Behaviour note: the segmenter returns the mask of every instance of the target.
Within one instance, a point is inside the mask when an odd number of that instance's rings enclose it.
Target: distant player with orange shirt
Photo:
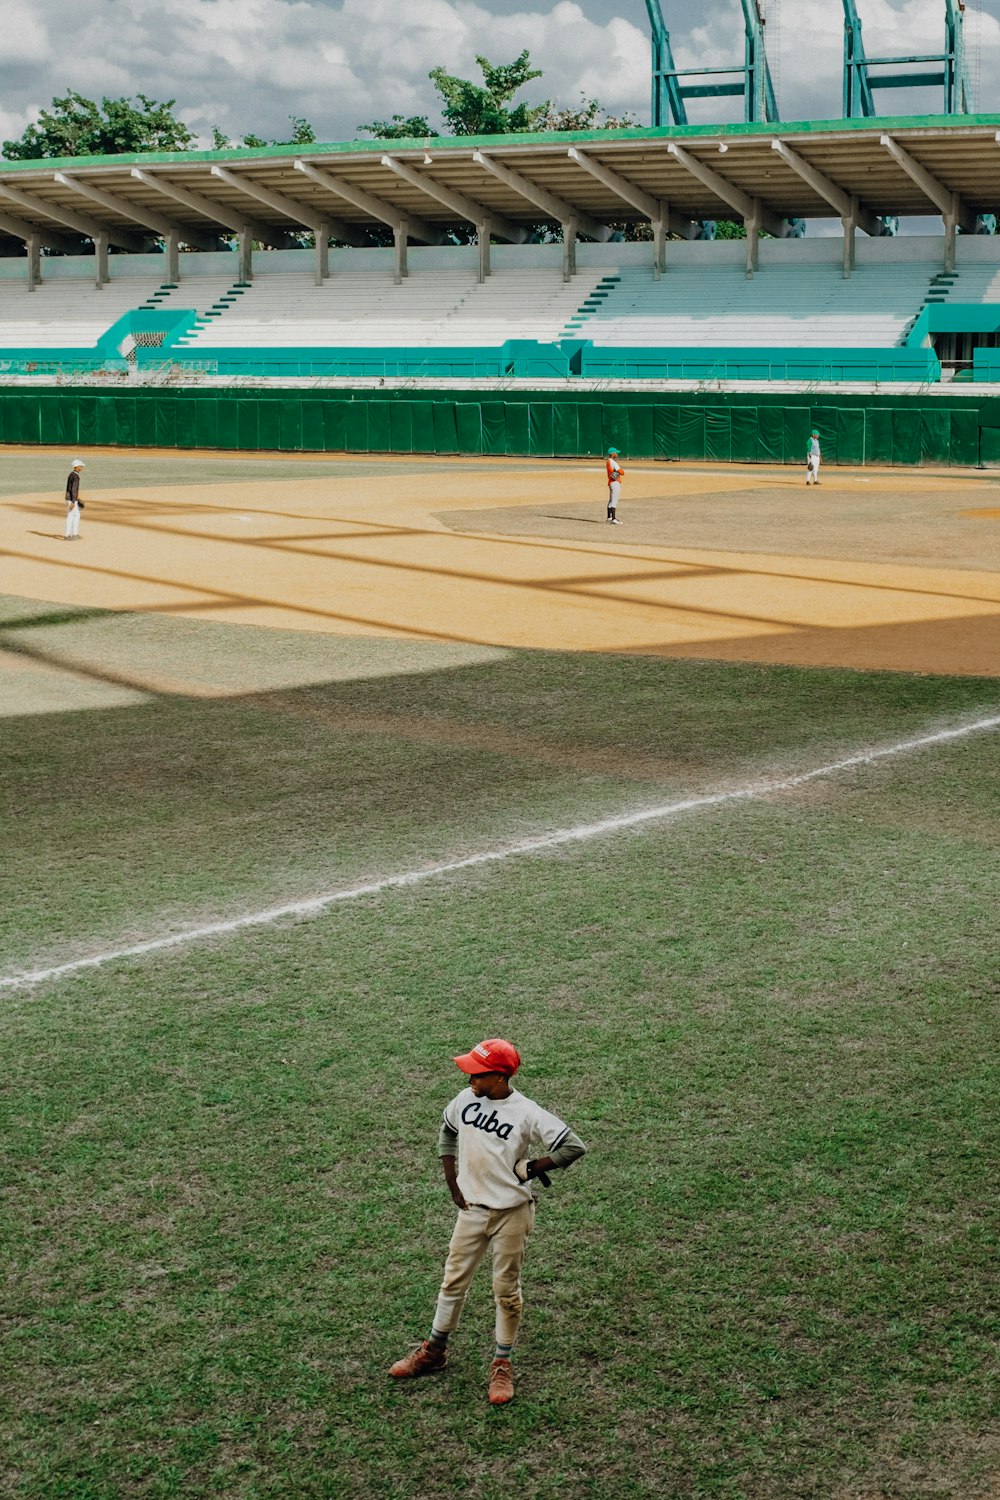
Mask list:
[[[608,487],[607,524],[622,524],[617,517],[617,507],[624,470],[619,461],[619,451],[615,448],[609,448],[606,463]]]

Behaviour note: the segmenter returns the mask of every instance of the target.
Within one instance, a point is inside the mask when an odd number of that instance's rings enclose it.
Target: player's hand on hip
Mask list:
[[[451,1194],[454,1204],[461,1210],[465,1210],[468,1206],[463,1194],[459,1188],[456,1186],[451,1189]]]

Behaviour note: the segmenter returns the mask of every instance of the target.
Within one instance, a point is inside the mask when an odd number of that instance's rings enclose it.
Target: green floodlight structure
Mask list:
[[[854,0],[843,0],[845,19],[844,84],[844,118],[875,117],[878,113],[874,100],[874,89],[943,86],[943,114],[967,114],[973,112],[972,92],[965,53],[963,27],[965,6],[962,0],[945,0],[945,48],[942,54],[868,58],[864,47],[861,22]],[[872,74],[871,69],[923,66],[928,64],[937,65],[930,71],[913,71]]]
[[[702,68],[679,70],[675,64],[659,0],[646,0],[652,34],[652,126],[657,127],[688,124],[685,100],[695,98],[743,97],[745,122],[776,122],[779,118],[777,100],[765,50],[763,0],[742,0],[745,31],[743,65],[724,68]]]

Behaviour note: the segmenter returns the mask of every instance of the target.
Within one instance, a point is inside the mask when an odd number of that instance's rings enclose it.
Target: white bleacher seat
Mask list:
[[[604,303],[575,328],[575,336],[600,346],[870,348],[898,345],[923,303],[933,274],[925,265],[905,264],[860,265],[846,281],[832,264],[764,267],[750,279],[739,266],[677,266],[655,281],[651,268],[624,267]]]
[[[954,281],[942,294],[939,300],[952,303],[969,304],[990,304],[1000,302],[1000,272],[995,264],[973,264],[961,266]]]
[[[112,324],[125,313],[140,305],[155,288],[135,280],[111,281],[99,290],[92,281],[65,279],[44,280],[30,293],[24,282],[0,281],[0,349],[92,348]]]
[[[1000,266],[978,241],[961,241],[967,257],[954,277],[941,275],[936,247],[902,256],[895,242],[861,241],[858,267],[846,281],[835,258],[777,241],[762,244],[760,270],[748,279],[735,246],[679,243],[668,249],[668,269],[657,281],[642,246],[583,245],[577,274],[565,283],[556,247],[528,247],[524,262],[512,263],[520,247],[498,247],[493,274],[482,284],[464,246],[452,257],[442,250],[415,250],[410,275],[397,285],[382,251],[369,260],[337,265],[321,286],[315,284],[309,251],[262,255],[251,285],[238,287],[236,256],[223,252],[182,258],[180,285],[169,288],[158,283],[166,264],[119,276],[101,289],[62,266],[29,294],[23,280],[0,280],[0,349],[90,348],[123,313],[146,306],[168,313],[194,309],[199,321],[178,341],[178,350],[345,350],[371,348],[497,348],[509,340],[591,340],[597,347],[700,348],[886,348],[900,345],[925,301],[1000,303]],[[552,249],[549,261],[530,258]]]
[[[179,342],[185,347],[240,348],[341,348],[383,346],[440,347],[498,346],[513,338],[552,343],[605,273],[602,269],[583,271],[567,284],[556,267],[497,270],[481,285],[473,272],[430,269],[414,272],[397,285],[386,271],[350,271],[332,275],[319,287],[307,272],[277,272],[260,275],[220,316],[209,319]],[[193,306],[187,282],[170,295],[170,305]]]

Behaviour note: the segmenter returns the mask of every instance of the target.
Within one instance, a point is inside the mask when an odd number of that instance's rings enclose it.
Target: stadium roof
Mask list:
[[[575,221],[583,237],[607,239],[609,222],[649,220],[669,209],[670,229],[701,219],[745,218],[757,211],[764,226],[789,218],[844,217],[854,209],[862,227],[871,228],[877,217],[943,214],[970,228],[977,215],[1000,210],[1000,115],[911,117],[808,122],[394,140],[0,163],[0,235],[35,236],[59,249],[78,236],[105,236],[124,249],[142,249],[145,236],[170,234],[196,247],[242,229],[264,244],[281,244],[287,232],[326,226],[332,238],[363,245],[371,225],[405,226],[410,238],[438,243],[455,224],[489,220],[490,232],[499,239],[521,239],[530,225]]]

